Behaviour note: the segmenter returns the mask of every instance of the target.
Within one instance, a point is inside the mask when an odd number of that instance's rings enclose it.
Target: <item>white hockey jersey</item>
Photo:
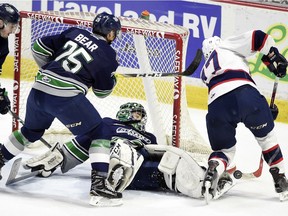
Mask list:
[[[233,36],[221,41],[218,47],[217,46],[206,61],[202,69],[201,73],[201,77],[202,81],[206,84],[209,90],[208,103],[209,104],[219,97],[231,91],[240,86],[248,84],[256,88],[257,88],[253,80],[250,75],[248,63],[245,57],[249,57],[253,55],[258,51],[263,54],[268,54],[270,49],[275,43],[273,38],[269,35],[260,30],[256,30],[252,31],[249,31],[245,33],[238,36]]]

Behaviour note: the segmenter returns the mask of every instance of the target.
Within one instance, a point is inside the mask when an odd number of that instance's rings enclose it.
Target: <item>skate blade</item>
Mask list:
[[[122,198],[116,199],[109,199],[105,197],[97,196],[91,196],[89,204],[93,206],[102,207],[106,207],[119,206],[123,204],[123,202]]]
[[[215,198],[215,200],[220,198],[223,194],[227,193],[230,189],[236,185],[236,183],[232,182],[234,183],[226,183],[223,189],[219,191],[217,190],[213,198],[214,200]]]
[[[279,198],[281,202],[284,201],[288,200],[288,191],[285,191],[279,194]]]

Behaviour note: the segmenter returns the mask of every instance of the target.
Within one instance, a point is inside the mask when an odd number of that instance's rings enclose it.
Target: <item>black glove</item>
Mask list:
[[[272,114],[274,120],[276,120],[277,117],[279,112],[278,108],[276,104],[274,104],[272,108],[270,105],[270,110]]]
[[[288,64],[286,58],[282,55],[279,52],[277,48],[273,47],[271,47],[268,55],[263,55],[263,57],[261,59],[266,66],[267,66],[270,71],[274,73],[276,77],[282,78],[286,76],[286,69]],[[274,62],[276,62],[276,66],[275,67]]]
[[[7,111],[9,111],[11,107],[10,106],[10,101],[7,94],[8,94],[5,90],[5,88],[0,88],[0,113],[4,115],[5,114],[9,112]]]

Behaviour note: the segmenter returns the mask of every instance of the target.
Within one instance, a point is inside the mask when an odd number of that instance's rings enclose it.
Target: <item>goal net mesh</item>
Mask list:
[[[194,153],[200,154],[206,154],[210,153],[210,148],[196,129],[190,117],[187,105],[185,86],[184,80],[180,77],[166,77],[126,78],[120,75],[126,73],[153,73],[157,72],[161,73],[182,72],[185,68],[185,61],[189,30],[181,26],[167,24],[138,19],[120,17],[122,28],[122,38],[114,41],[112,46],[117,53],[119,61],[119,66],[117,70],[117,86],[111,95],[103,99],[99,99],[90,90],[87,96],[99,112],[102,117],[110,117],[114,118],[121,104],[128,102],[137,102],[142,104],[146,109],[148,116],[148,121],[146,126],[146,130],[155,134],[159,144],[174,145]],[[31,52],[31,47],[35,40],[41,37],[49,35],[55,35],[72,26],[76,26],[91,31],[92,24],[95,14],[86,13],[64,12],[29,12],[21,11],[21,31],[15,36],[15,61],[14,104],[13,109],[23,120],[25,117],[25,112],[26,100],[38,69],[38,67],[33,59]],[[56,119],[49,130],[47,130],[43,138],[50,143],[58,142],[63,143],[72,137],[71,133]],[[18,123],[14,118],[13,123],[13,131],[19,127]]]

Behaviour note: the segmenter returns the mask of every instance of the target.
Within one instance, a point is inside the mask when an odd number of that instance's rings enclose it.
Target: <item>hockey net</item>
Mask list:
[[[206,154],[210,152],[210,148],[195,128],[190,118],[187,105],[184,80],[180,77],[168,77],[154,78],[150,77],[142,78],[126,78],[119,76],[116,88],[110,96],[104,99],[99,99],[90,91],[87,96],[99,112],[102,117],[115,117],[120,105],[127,102],[139,102],[144,106],[148,114],[148,119],[146,130],[155,134],[159,144],[173,145],[195,153]],[[117,74],[126,73],[148,73],[156,72],[163,73],[180,72],[184,70],[186,52],[189,34],[189,30],[181,26],[167,24],[138,19],[120,17],[122,28],[122,40],[116,39],[111,46],[117,51],[120,66],[117,70]],[[78,12],[31,12],[21,11],[21,19],[20,23],[21,31],[15,36],[15,60],[14,64],[15,70],[14,86],[13,111],[19,115],[22,120],[25,116],[25,109],[27,97],[35,76],[39,68],[34,61],[31,52],[31,46],[35,40],[43,36],[57,34],[72,26],[77,26],[91,31],[92,24],[95,14]],[[49,130],[47,130],[43,138],[51,143],[58,142],[63,143],[68,140],[71,136],[70,132],[56,119]],[[13,119],[13,130],[18,129],[19,125],[16,119]]]

